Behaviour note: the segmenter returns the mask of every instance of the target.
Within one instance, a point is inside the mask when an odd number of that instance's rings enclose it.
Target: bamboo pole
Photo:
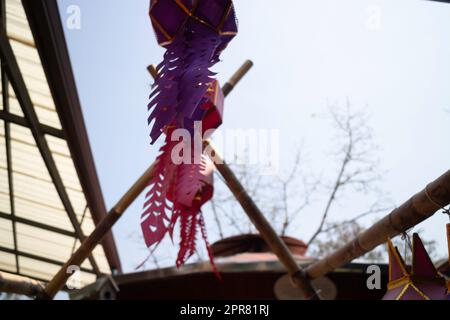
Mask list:
[[[38,296],[38,298],[45,299],[53,299],[57,292],[61,290],[71,274],[67,272],[69,266],[80,266],[93,250],[101,241],[105,235],[120,218],[124,212],[145,188],[150,180],[152,179],[157,162],[154,162],[145,172],[122,197],[117,203],[100,222],[89,236],[83,241],[81,245],[52,279],[47,285],[42,295]]]
[[[310,281],[305,277],[303,271],[297,263],[288,248],[275,231],[265,217],[258,207],[246,191],[240,182],[230,168],[224,161],[212,145],[210,141],[204,141],[204,149],[209,148],[208,156],[209,154],[217,169],[224,179],[231,192],[233,193],[247,215],[253,223],[271,249],[277,256],[280,261],[285,267],[289,274],[294,285],[303,291],[306,299],[316,299],[320,298],[311,285]],[[248,71],[252,68],[253,64],[252,60],[246,60],[243,64],[233,75],[230,79],[222,88],[223,93],[226,98]],[[148,69],[152,76],[156,79],[157,73],[155,65],[150,65]]]
[[[152,179],[156,162],[154,162],[138,180],[125,194],[100,222],[89,236],[83,241],[81,245],[64,265],[51,280],[47,285],[43,293],[38,296],[39,299],[53,299],[57,292],[62,289],[64,285],[67,281],[71,274],[67,272],[69,266],[79,266],[93,250],[112,227],[120,218],[123,213],[145,188],[148,182]],[[230,81],[233,85],[226,93],[227,96],[234,87],[250,69],[252,65],[251,61],[247,60],[241,68],[235,73]],[[152,76],[156,77],[157,73],[155,66],[151,65],[148,70]]]
[[[309,278],[314,279],[322,276],[341,266],[346,264],[372,250],[379,245],[385,243],[388,239],[400,234],[430,217],[437,211],[450,204],[450,170],[426,186],[424,190],[420,191],[399,207],[394,210],[371,227],[362,233],[353,240],[326,257],[314,263],[306,268],[306,273]]]
[[[31,297],[37,296],[43,293],[44,289],[44,284],[36,280],[21,276],[13,274],[6,273],[4,272],[0,272],[0,292],[16,294],[25,295]]]
[[[158,75],[158,72],[155,65],[151,64],[153,65],[149,65],[147,68],[148,71],[153,78],[154,79],[156,79]]]
[[[227,82],[223,85],[222,90],[225,97],[230,93],[237,84],[243,77],[252,67],[254,63],[250,60],[246,60],[243,64]]]
[[[294,285],[302,291],[306,300],[315,300],[320,299],[319,293],[316,293],[309,280],[305,275],[304,271],[298,264],[290,251],[280,237],[272,227],[258,207],[242,185],[239,180],[221,156],[213,146],[210,141],[205,141],[204,145],[206,153],[211,156],[217,169],[225,181],[228,187],[263,238],[286,269],[289,274]]]

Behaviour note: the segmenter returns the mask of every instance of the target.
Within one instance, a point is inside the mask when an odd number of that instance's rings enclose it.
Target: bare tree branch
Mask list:
[[[356,222],[361,219],[370,215],[376,214],[382,212],[387,212],[392,211],[393,207],[385,207],[383,208],[375,209],[371,209],[362,213],[359,214],[351,219],[332,224],[329,227],[322,230],[322,233],[327,233],[332,231],[342,226],[342,225],[349,224]]]
[[[364,114],[360,113],[352,112],[351,107],[349,102],[347,102],[345,113],[339,113],[331,107],[330,112],[335,125],[339,131],[338,135],[344,142],[339,149],[341,163],[323,212],[321,218],[319,225],[308,242],[308,246],[312,244],[321,233],[325,232],[324,227],[331,210],[332,206],[336,200],[338,193],[344,188],[351,185],[364,191],[367,191],[370,185],[380,178],[375,174],[376,170],[376,165],[371,158],[371,144],[372,136],[367,124],[367,120]]]
[[[291,167],[282,175],[275,177],[261,175],[257,166],[252,166],[246,160],[239,165],[231,165],[232,169],[245,188],[280,235],[286,235],[302,213],[307,211],[318,199],[325,195],[324,207],[320,217],[320,223],[308,242],[317,257],[332,250],[336,244],[341,242],[364,229],[359,223],[362,218],[390,209],[384,201],[379,200],[366,211],[346,220],[333,223],[329,223],[335,204],[348,188],[364,193],[375,190],[376,183],[379,178],[377,162],[372,155],[377,150],[372,141],[372,134],[368,126],[367,115],[363,112],[354,112],[348,101],[346,106],[342,109],[335,106],[330,108],[331,119],[337,131],[332,145],[337,146],[333,154],[338,160],[334,181],[326,181],[326,176],[313,174],[313,170],[308,169],[303,157],[304,147],[299,147]],[[231,235],[256,232],[255,228],[236,201],[233,194],[229,191],[223,178],[216,172],[215,176],[223,183],[216,184],[214,197],[204,210],[211,210],[212,221],[217,225],[218,237],[222,239]],[[158,268],[162,263],[163,257],[160,249],[158,253],[151,251],[144,262],[138,267],[144,267],[148,261]],[[376,260],[381,258],[380,252],[370,253],[370,259]],[[197,251],[196,256],[199,260],[204,256],[205,251]]]

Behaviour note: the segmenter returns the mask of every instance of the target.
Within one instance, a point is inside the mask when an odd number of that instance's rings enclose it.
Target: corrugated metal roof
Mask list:
[[[14,124],[9,125],[11,151],[14,212],[17,221],[13,222],[10,201],[6,144],[5,121],[0,120],[0,270],[11,272],[44,280],[49,280],[69,257],[73,251],[80,243],[76,238],[74,230],[29,128]],[[21,1],[17,0],[7,0],[6,5],[6,24],[8,37],[40,123],[58,129],[62,128],[46,78]],[[94,223],[90,212],[66,140],[46,134],[46,139],[74,211],[85,235],[89,234],[94,229]],[[92,255],[103,273],[110,273],[110,269],[102,247],[98,246]],[[11,86],[9,86],[9,113],[23,117],[22,111]],[[81,266],[84,270],[81,279],[82,285],[96,280],[91,263],[87,261]],[[56,228],[52,231],[42,228],[40,224]],[[17,247],[14,242],[13,225],[14,223],[17,242]],[[17,218],[37,223],[24,223]],[[1,102],[0,110],[4,110],[4,101]],[[16,253],[18,257],[18,266],[16,262]],[[63,229],[64,233],[55,230]]]

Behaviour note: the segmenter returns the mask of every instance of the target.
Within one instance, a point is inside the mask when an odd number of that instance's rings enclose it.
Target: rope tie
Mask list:
[[[400,235],[402,240],[405,242],[404,253],[405,259],[407,255],[407,249],[409,246],[409,248],[412,252],[412,246],[410,238],[408,234],[408,231],[410,230],[403,230],[399,228],[393,223],[392,218],[392,214],[393,213],[389,214],[389,222],[392,228]]]
[[[410,249],[412,252],[412,245],[410,237],[408,233],[408,231],[403,231],[401,235],[401,239],[404,240],[407,245]],[[405,247],[405,257],[406,255],[406,245]]]
[[[428,191],[428,184],[425,189],[425,194],[429,201],[433,204],[439,209],[442,210],[442,213],[448,215],[450,220],[450,207],[448,208],[444,208],[446,207],[440,204],[431,197]]]
[[[388,217],[389,217],[389,223],[392,228],[399,234],[405,233],[404,232],[404,230],[400,228],[396,228],[398,227],[393,223],[392,216],[392,212],[391,212]]]

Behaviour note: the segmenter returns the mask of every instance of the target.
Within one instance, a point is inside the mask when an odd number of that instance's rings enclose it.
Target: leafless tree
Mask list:
[[[329,195],[322,213],[320,223],[316,230],[308,242],[308,246],[312,244],[320,234],[324,232],[324,228],[333,206],[338,198],[346,188],[352,187],[358,191],[366,192],[370,189],[373,189],[373,185],[380,177],[377,171],[378,160],[377,162],[374,152],[377,148],[374,144],[371,131],[368,122],[367,115],[362,112],[354,112],[348,100],[344,112],[339,113],[336,107],[330,107],[330,113],[334,124],[338,132],[336,137],[338,148],[336,156],[340,164],[337,171],[336,177],[329,188]],[[375,212],[372,210],[365,215]]]
[[[375,153],[377,148],[373,143],[367,116],[364,112],[354,112],[348,102],[344,109],[334,106],[330,106],[331,119],[337,130],[335,145],[339,145],[335,155],[339,162],[335,180],[329,182],[307,173],[302,157],[301,148],[297,152],[291,168],[285,177],[279,176],[262,177],[255,169],[248,165],[233,166],[234,171],[250,195],[255,201],[280,235],[286,235],[290,226],[311,204],[316,195],[328,194],[319,225],[308,242],[309,246],[321,235],[332,231],[327,224],[334,205],[345,189],[352,187],[359,192],[376,191],[375,184],[379,178]],[[211,202],[211,207],[217,227],[220,238],[231,233],[243,233],[255,231],[230,192],[226,188],[217,190],[215,197]],[[386,206],[384,201],[379,200],[369,208],[367,212],[362,213],[347,221],[340,220],[339,223],[349,224],[366,216],[387,211],[393,206]]]
[[[319,183],[314,177],[306,173],[303,166],[301,151],[298,149],[292,167],[285,177],[279,175],[275,176],[264,176],[255,168],[246,164],[236,165],[231,166],[236,175],[243,185],[250,196],[258,205],[261,210],[272,225],[281,235],[285,235],[292,223],[298,216],[311,202],[311,198],[316,190]],[[217,188],[214,197],[210,202],[214,218],[220,238],[235,234],[252,233],[257,232],[255,228],[242,210],[229,190],[225,188]],[[221,179],[218,173],[216,178]]]
[[[338,249],[344,244],[352,240],[365,229],[361,225],[357,220],[351,221],[341,224],[330,224],[326,223],[323,232],[326,236],[322,237],[318,237],[309,253],[312,256],[319,258],[323,257],[333,252]],[[386,261],[383,249],[378,248],[366,254],[364,258],[366,260],[374,263]]]
[[[301,172],[301,155],[300,148],[297,152],[293,166],[291,170],[286,178],[277,177],[277,185],[279,186],[281,197],[281,207],[279,212],[282,212],[282,222],[280,232],[281,236],[285,236],[290,226],[311,202],[312,196],[317,189],[319,184],[317,179],[309,177],[303,172]],[[294,197],[296,198],[300,198],[297,204],[292,209],[289,204]],[[300,180],[300,185],[303,187],[299,190],[300,186],[296,185],[296,180]],[[302,195],[299,197],[299,192]]]
[[[376,153],[377,147],[373,144],[372,133],[368,124],[368,118],[366,112],[355,112],[348,101],[345,107],[330,106],[330,118],[336,129],[335,141],[332,145],[337,147],[333,155],[337,162],[335,177],[332,181],[328,181],[311,172],[306,164],[302,153],[303,147],[299,148],[294,159],[292,166],[285,176],[274,177],[261,175],[256,168],[244,162],[240,165],[232,165],[233,170],[249,194],[255,201],[279,234],[284,236],[288,233],[294,222],[307,217],[301,217],[317,200],[325,198],[325,204],[323,210],[320,214],[320,222],[308,242],[311,252],[318,256],[325,254],[351,237],[364,229],[358,221],[369,216],[389,211],[393,206],[388,204],[384,196],[375,186],[380,177],[378,171]],[[212,221],[216,226],[215,237],[221,239],[232,235],[257,232],[225,184],[216,181],[222,179],[220,175],[216,173],[215,196],[204,208],[205,214],[212,217]],[[347,220],[335,215],[335,206],[340,198],[344,198],[349,188],[361,193],[375,193],[378,200],[365,212],[360,213]],[[150,252],[146,262],[158,268],[160,251]],[[370,259],[375,260],[380,258],[375,251]],[[208,231],[209,236],[214,229],[211,224]],[[330,223],[330,217],[334,217],[335,223]],[[197,259],[201,259],[202,253],[198,252]]]

